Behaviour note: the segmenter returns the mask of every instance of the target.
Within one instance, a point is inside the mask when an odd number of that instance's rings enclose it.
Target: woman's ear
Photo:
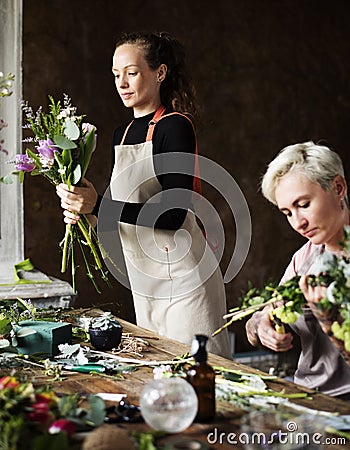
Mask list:
[[[161,64],[158,69],[157,77],[157,81],[161,83],[165,79],[167,71],[167,66],[165,64]]]
[[[333,187],[335,191],[336,195],[337,195],[343,198],[346,196],[347,192],[347,185],[345,180],[344,177],[339,174],[335,176],[335,177],[333,180]]]

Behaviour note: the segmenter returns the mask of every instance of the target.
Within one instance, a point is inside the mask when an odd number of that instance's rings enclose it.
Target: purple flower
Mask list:
[[[37,146],[36,147],[40,155],[49,160],[55,159],[54,158],[54,152],[59,152],[59,149],[55,146],[53,141],[49,138],[46,140],[39,140],[39,145]]]
[[[15,169],[19,171],[30,172],[34,170],[36,166],[32,159],[26,154],[17,154],[15,157]]]

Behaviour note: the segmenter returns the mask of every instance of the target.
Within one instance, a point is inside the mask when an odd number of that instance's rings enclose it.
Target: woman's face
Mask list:
[[[335,177],[329,190],[325,191],[320,185],[311,181],[302,172],[292,171],[283,176],[279,181],[275,190],[275,196],[278,208],[287,218],[292,228],[315,244],[326,244],[327,249],[331,250],[339,250],[339,243],[343,237],[343,227],[348,221],[348,211],[341,209],[341,200],[344,196],[346,192],[346,187],[345,180],[340,176]]]
[[[160,84],[159,80],[161,69],[151,70],[146,61],[144,55],[144,50],[138,46],[133,44],[124,44],[116,48],[113,58],[113,64],[112,71],[115,77],[115,82],[117,90],[125,106],[133,108],[135,117],[139,117],[147,114],[157,109],[160,104]]]

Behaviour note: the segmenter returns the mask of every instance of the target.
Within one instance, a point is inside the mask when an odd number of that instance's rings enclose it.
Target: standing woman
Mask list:
[[[133,33],[121,35],[114,52],[112,69],[118,94],[127,108],[132,108],[134,120],[117,128],[113,136],[113,168],[110,184],[112,201],[109,205],[119,223],[120,239],[134,302],[137,324],[160,334],[187,344],[191,343],[194,334],[205,334],[209,336],[222,325],[222,316],[227,312],[225,290],[221,272],[217,261],[197,223],[193,210],[194,191],[199,191],[196,154],[197,148],[195,130],[191,119],[196,113],[194,90],[186,74],[184,50],[180,43],[165,33]],[[88,180],[84,180],[84,185],[80,187],[61,185],[57,188],[67,223],[75,223],[79,218],[78,214],[93,214],[97,216],[101,198]],[[226,331],[209,340],[207,350],[231,359],[228,335]]]

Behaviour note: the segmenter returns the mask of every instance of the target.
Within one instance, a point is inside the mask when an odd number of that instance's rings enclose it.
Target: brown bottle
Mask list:
[[[198,411],[195,420],[198,421],[211,421],[215,416],[215,371],[207,362],[207,357],[206,344],[208,337],[204,335],[195,335],[191,349],[191,353],[195,360],[195,365],[191,366],[187,373],[187,380],[194,388],[198,398]]]

